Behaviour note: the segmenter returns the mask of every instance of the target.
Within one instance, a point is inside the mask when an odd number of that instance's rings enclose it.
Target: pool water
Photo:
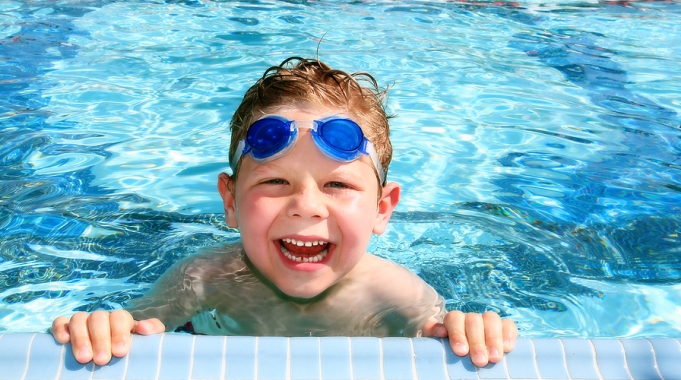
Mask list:
[[[45,331],[55,316],[79,310],[113,309],[138,296],[172,263],[209,245],[238,241],[238,233],[224,226],[216,183],[217,174],[228,169],[229,121],[245,90],[269,67],[292,55],[320,58],[338,69],[369,72],[391,88],[389,104],[395,154],[388,179],[403,184],[403,197],[386,234],[374,238],[368,250],[412,268],[444,296],[449,308],[471,311],[494,310],[517,321],[523,337],[681,337],[681,25],[681,4],[674,2],[567,1],[548,6],[536,1],[381,2],[293,1],[39,1],[2,1],[0,16],[0,332]]]

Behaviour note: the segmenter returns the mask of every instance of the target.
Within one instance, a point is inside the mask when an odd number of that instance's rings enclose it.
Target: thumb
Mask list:
[[[442,338],[447,337],[448,333],[446,328],[444,324],[434,320],[430,320],[425,323],[422,329],[423,336],[428,337],[437,337]]]
[[[132,332],[137,334],[144,335],[148,335],[157,334],[165,332],[165,326],[159,319],[155,318],[138,321],[134,327]]]

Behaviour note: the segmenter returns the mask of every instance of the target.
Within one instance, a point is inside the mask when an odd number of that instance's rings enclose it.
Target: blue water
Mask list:
[[[218,172],[227,171],[228,121],[245,91],[267,68],[292,55],[315,56],[346,71],[368,71],[391,89],[389,103],[395,157],[388,178],[403,185],[404,195],[387,233],[373,239],[369,250],[415,270],[445,297],[450,308],[475,311],[494,310],[515,319],[525,337],[584,337],[681,336],[681,37],[681,4],[674,2],[621,2],[569,1],[545,7],[538,2],[383,2],[359,3],[287,1],[59,1],[1,2],[0,16],[0,332],[44,331],[55,316],[79,310],[112,309],[141,294],[171,263],[206,246],[239,240],[238,234],[224,226],[215,184]]]

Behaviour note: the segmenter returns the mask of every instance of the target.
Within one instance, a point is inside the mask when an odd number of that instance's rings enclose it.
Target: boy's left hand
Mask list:
[[[508,319],[502,320],[499,315],[493,312],[488,312],[484,314],[472,313],[464,313],[460,311],[453,311],[446,314],[443,323],[433,321],[427,322],[423,329],[423,336],[448,337],[453,352],[460,357],[469,354],[473,364],[479,367],[486,366],[489,362],[496,363],[501,361],[505,353],[509,352],[513,349],[518,334],[518,330],[514,322]]]

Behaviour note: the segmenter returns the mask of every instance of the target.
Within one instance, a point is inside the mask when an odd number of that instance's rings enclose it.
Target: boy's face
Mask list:
[[[314,107],[292,107],[269,113],[295,121],[299,129],[298,139],[291,151],[284,156],[258,165],[249,155],[243,157],[236,184],[228,175],[221,174],[218,186],[224,203],[227,225],[240,229],[245,252],[255,267],[283,292],[291,297],[310,298],[321,293],[349,273],[365,254],[372,233],[382,233],[399,199],[399,186],[392,182],[380,190],[371,159],[367,155],[348,163],[338,162],[324,155],[314,143],[309,129],[313,120],[319,120],[329,116],[347,116],[337,110]]]

